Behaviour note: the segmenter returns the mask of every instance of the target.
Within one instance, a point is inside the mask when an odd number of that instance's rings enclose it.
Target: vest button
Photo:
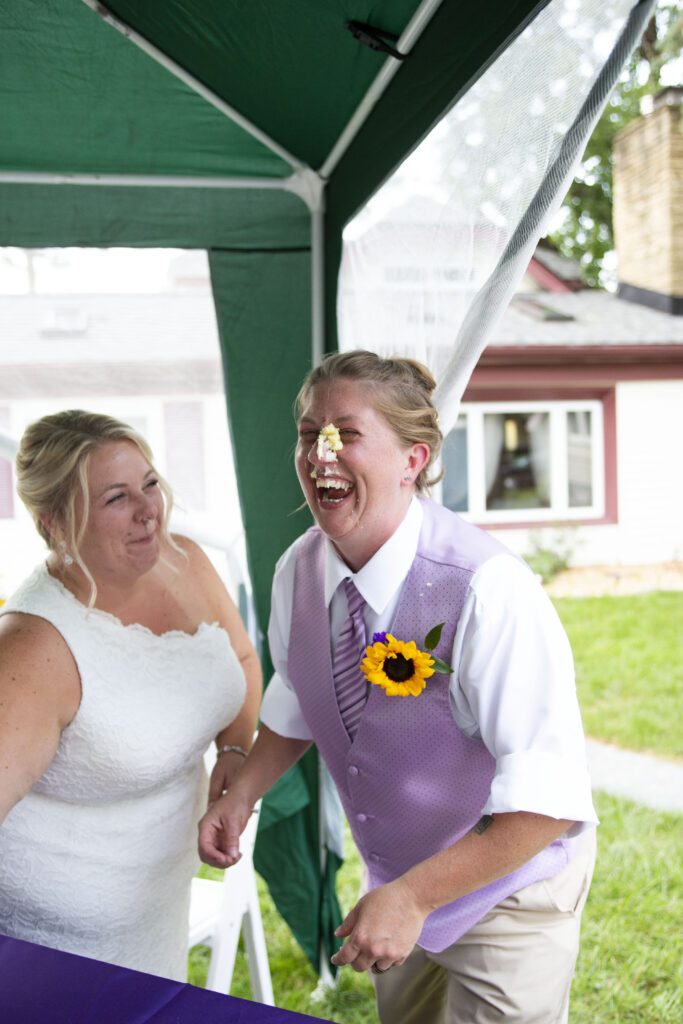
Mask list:
[[[371,853],[369,856],[369,860],[374,863],[376,863],[380,860],[380,856],[379,855],[375,853]]]
[[[356,765],[351,765],[348,769],[349,774],[355,776],[359,775],[359,769]]]
[[[359,822],[363,823],[367,821],[368,817],[368,815],[364,813],[359,813],[356,817],[358,822]]]

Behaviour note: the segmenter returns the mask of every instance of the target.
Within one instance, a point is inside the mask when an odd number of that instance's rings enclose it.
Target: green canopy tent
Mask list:
[[[272,569],[280,553],[309,523],[306,512],[290,515],[301,501],[292,467],[291,402],[308,368],[336,345],[336,292],[343,228],[347,221],[495,59],[548,4],[548,0],[332,0],[110,0],[4,0],[0,6],[0,246],[172,247],[208,249],[238,482],[257,612],[262,628],[268,620]],[[317,965],[320,937],[331,948],[338,915],[333,889],[334,856],[319,881],[316,761],[310,756],[274,790],[263,812],[256,862],[312,962]]]

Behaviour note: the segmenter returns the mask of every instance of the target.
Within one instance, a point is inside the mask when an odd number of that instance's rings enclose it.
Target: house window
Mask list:
[[[598,517],[604,514],[603,435],[601,403],[596,401],[559,401],[555,402],[464,403],[456,426],[445,439],[442,456],[445,473],[442,489],[442,504],[478,522],[495,523]]]
[[[486,511],[513,510],[533,508],[548,508],[550,504],[550,437],[548,412],[536,411],[529,414],[511,411],[501,412],[487,412],[483,415],[486,504]]]
[[[13,470],[11,461],[4,457],[0,456],[0,519],[14,518],[14,497]],[[10,423],[10,415],[9,408],[0,408],[0,430],[8,434]]]
[[[169,483],[177,495],[180,505],[192,511],[203,511],[207,508],[206,483],[204,468],[204,429],[202,404],[196,400],[185,402],[165,402],[164,407],[164,418],[166,441],[166,466]]]

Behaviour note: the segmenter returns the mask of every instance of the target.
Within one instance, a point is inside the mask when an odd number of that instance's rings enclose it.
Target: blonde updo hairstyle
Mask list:
[[[96,593],[95,582],[80,554],[80,545],[86,529],[90,510],[88,482],[88,466],[93,453],[110,442],[131,441],[155,471],[164,499],[165,510],[160,532],[163,541],[179,551],[169,535],[168,527],[173,501],[170,487],[153,466],[151,449],[143,437],[127,424],[108,416],[81,410],[68,410],[43,417],[27,427],[20,442],[16,458],[17,492],[32,517],[37,530],[49,548],[62,559],[68,554],[84,573],[91,586],[90,607],[94,604]],[[76,520],[76,508],[79,497],[82,503],[82,518],[79,526]],[[43,520],[51,521],[51,529],[47,528]]]
[[[382,415],[402,445],[407,448],[417,443],[425,443],[430,449],[429,459],[415,480],[417,493],[426,494],[431,486],[439,481],[443,475],[443,469],[430,479],[429,475],[439,455],[443,439],[438,423],[438,414],[431,397],[436,384],[428,368],[413,359],[398,357],[385,358],[364,349],[329,355],[309,373],[296,399],[295,414],[298,421],[311,390],[319,384],[342,378],[369,385],[369,400],[374,409]]]

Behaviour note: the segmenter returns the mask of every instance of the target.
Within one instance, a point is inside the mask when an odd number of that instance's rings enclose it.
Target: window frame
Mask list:
[[[458,513],[465,519],[485,527],[537,525],[561,522],[604,521],[606,516],[605,429],[604,403],[598,397],[577,397],[530,400],[511,398],[493,401],[463,401],[458,416],[467,416],[468,509]],[[550,457],[552,468],[549,507],[509,509],[486,509],[486,497],[484,452],[484,415],[505,413],[524,414],[533,412],[549,413]],[[567,413],[573,411],[589,411],[591,415],[591,484],[593,499],[591,505],[569,506],[568,476]],[[439,484],[438,500],[442,498],[442,488]]]

